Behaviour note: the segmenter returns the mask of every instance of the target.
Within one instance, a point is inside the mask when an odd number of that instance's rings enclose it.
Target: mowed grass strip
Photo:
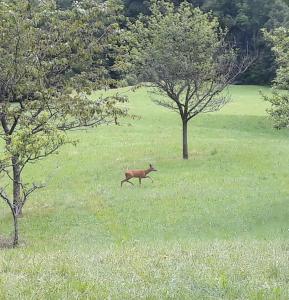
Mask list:
[[[289,294],[289,159],[288,155],[289,135],[286,130],[274,131],[265,111],[267,105],[260,96],[259,89],[268,94],[269,89],[253,86],[234,86],[229,89],[233,100],[219,112],[201,115],[190,121],[189,134],[190,161],[181,160],[181,123],[178,115],[154,104],[146,88],[133,92],[126,88],[118,91],[129,95],[131,112],[142,118],[133,120],[124,120],[121,126],[107,126],[72,133],[80,142],[77,147],[67,146],[57,155],[30,167],[25,174],[33,181],[47,181],[49,187],[32,196],[24,210],[25,217],[19,221],[23,247],[14,250],[8,249],[0,250],[0,297],[9,299],[22,298],[55,299],[90,298],[101,299],[110,297],[115,299],[138,298],[157,299],[161,298],[200,299],[287,299]],[[125,184],[119,187],[127,168],[146,168],[150,162],[159,170],[151,175],[155,182],[143,180],[142,186]],[[12,225],[8,209],[0,202],[0,235],[5,238],[10,234]]]

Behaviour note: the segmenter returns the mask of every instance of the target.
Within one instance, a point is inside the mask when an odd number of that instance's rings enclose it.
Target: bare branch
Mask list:
[[[2,127],[6,135],[8,134],[10,130],[9,130],[6,117],[4,113],[2,112],[1,111],[0,116]]]
[[[11,212],[13,212],[14,215],[14,206],[12,202],[7,195],[6,190],[5,192],[5,188],[0,188],[0,197],[7,203],[10,208]]]
[[[35,191],[39,189],[41,189],[47,186],[43,185],[45,184],[37,185],[34,183],[33,183],[32,187],[30,187],[27,191],[23,186],[23,196],[22,207],[23,207],[31,194]]]
[[[167,102],[169,101],[163,101],[155,99],[153,99],[153,103],[154,102],[159,105],[163,107],[167,108],[176,112],[179,113],[179,108],[173,105],[175,104],[171,103]]]

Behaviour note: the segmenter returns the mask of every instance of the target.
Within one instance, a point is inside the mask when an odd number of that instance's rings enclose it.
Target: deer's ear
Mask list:
[[[153,167],[151,166],[153,165],[149,164],[150,167]]]

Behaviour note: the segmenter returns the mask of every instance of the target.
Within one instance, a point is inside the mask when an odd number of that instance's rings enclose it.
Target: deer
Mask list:
[[[125,172],[125,179],[121,181],[121,187],[124,182],[127,182],[133,185],[134,185],[133,183],[129,181],[130,179],[134,178],[138,178],[139,180],[139,184],[141,184],[141,180],[145,178],[149,178],[153,182],[152,178],[149,176],[148,175],[150,172],[157,171],[152,165],[153,164],[149,164],[149,168],[145,170],[129,170]]]

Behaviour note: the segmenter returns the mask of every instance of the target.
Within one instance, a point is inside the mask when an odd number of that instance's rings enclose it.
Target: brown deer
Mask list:
[[[127,178],[121,181],[121,187],[124,182],[127,182],[133,185],[134,185],[133,183],[129,181],[130,179],[135,178],[139,178],[139,184],[141,184],[141,179],[148,178],[153,182],[152,178],[149,176],[148,175],[149,173],[153,171],[158,171],[150,164],[148,169],[144,170],[129,170],[125,172],[125,177]]]

